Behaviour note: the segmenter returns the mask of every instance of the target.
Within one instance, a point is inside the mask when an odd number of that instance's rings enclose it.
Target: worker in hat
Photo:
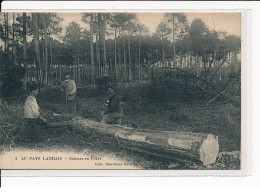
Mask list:
[[[65,80],[62,82],[61,87],[61,91],[64,92],[65,92],[66,107],[69,113],[70,114],[75,115],[76,113],[76,91],[77,93],[76,85],[75,81],[71,79],[70,74],[71,73],[66,73],[65,76]]]

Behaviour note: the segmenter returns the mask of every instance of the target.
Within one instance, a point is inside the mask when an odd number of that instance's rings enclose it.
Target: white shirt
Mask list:
[[[36,98],[33,96],[28,96],[26,99],[24,107],[24,117],[27,118],[32,118],[34,119],[39,117],[40,115],[39,111],[39,107],[37,103]]]

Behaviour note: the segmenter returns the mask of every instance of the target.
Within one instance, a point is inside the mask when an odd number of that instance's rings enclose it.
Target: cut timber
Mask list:
[[[73,126],[86,132],[91,132],[96,131],[103,134],[107,134],[112,136],[117,139],[124,140],[126,147],[134,147],[140,150],[149,150],[150,153],[155,152],[161,155],[163,154],[167,156],[176,157],[187,160],[187,158],[196,161],[196,160],[202,162],[206,166],[215,163],[216,159],[218,155],[219,147],[218,138],[211,134],[193,133],[187,132],[167,131],[163,131],[143,129],[139,129],[127,127],[116,125],[104,124],[82,118],[83,117],[75,117],[73,120]]]
[[[73,124],[73,122],[71,121],[62,121],[58,122],[52,122],[47,124],[52,127],[58,126],[56,127],[63,126],[68,126]]]
[[[240,161],[240,151],[233,151],[231,152],[222,152],[218,154],[217,161],[221,163],[229,163],[233,162]]]

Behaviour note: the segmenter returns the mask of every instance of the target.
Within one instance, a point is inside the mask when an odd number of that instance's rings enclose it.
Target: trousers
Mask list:
[[[71,99],[73,100],[67,100],[67,107],[69,114],[71,114],[75,115],[76,113],[76,99]]]
[[[121,125],[121,115],[122,117],[121,113],[115,112],[111,113],[109,113],[102,115],[102,117],[100,121],[101,123],[108,124],[117,124]]]
[[[43,121],[38,118],[34,119],[31,119],[27,118],[26,121],[26,127],[23,139],[28,142],[32,142],[32,143],[41,141],[47,137],[47,131],[46,129],[47,125]]]

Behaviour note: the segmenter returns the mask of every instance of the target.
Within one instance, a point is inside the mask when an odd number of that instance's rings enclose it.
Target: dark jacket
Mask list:
[[[109,99],[107,108],[106,113],[106,114],[109,113],[122,113],[121,101],[119,96],[116,95],[118,94],[113,94]]]

